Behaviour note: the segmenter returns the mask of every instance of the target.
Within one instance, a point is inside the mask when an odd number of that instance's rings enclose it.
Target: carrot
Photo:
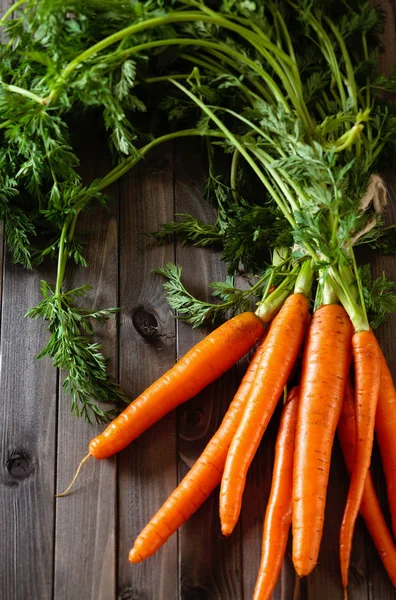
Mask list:
[[[293,367],[302,343],[308,318],[308,300],[303,294],[293,293],[285,302],[282,308],[272,322],[265,340],[265,347],[258,366],[254,383],[240,423],[231,444],[227,457],[221,485],[220,498],[220,515],[223,534],[228,535],[232,532],[240,513],[242,497],[247,471]]]
[[[237,427],[255,376],[257,365],[263,350],[263,341],[261,341],[221,424],[219,428],[191,469],[178,486],[138,536],[129,555],[130,562],[134,563],[141,562],[156,552],[166,541],[203,503],[220,483],[229,446]]]
[[[388,501],[390,510],[393,534],[396,538],[396,393],[391,375],[385,359],[381,352],[381,382],[375,422],[375,429],[380,450],[386,481]]]
[[[295,458],[293,480],[293,563],[297,573],[301,577],[308,575],[316,565],[322,536],[332,447],[344,396],[351,359],[353,327],[344,307],[336,304],[325,304],[315,311],[309,328],[304,351],[301,380],[300,398],[295,447]]]
[[[150,386],[137,398],[116,418],[109,424],[103,433],[92,440],[89,445],[89,454],[98,459],[104,459],[120,451],[166,414],[195,395],[225,372],[253,347],[264,331],[264,324],[253,312],[245,312],[234,317],[219,327],[188,351],[180,361]]]
[[[262,552],[258,576],[253,595],[253,600],[269,600],[276,585],[285,555],[292,515],[292,499],[293,463],[299,394],[299,387],[294,387],[289,393],[282,414],[275,449],[275,457],[271,489],[265,516],[262,543]]]
[[[350,484],[340,532],[340,553],[341,575],[343,587],[347,589],[348,579],[348,572],[354,527],[359,511],[362,499],[366,477],[369,469],[373,444],[375,417],[379,394],[381,371],[381,358],[379,346],[372,330],[355,333],[352,339],[355,374],[356,418],[356,450],[355,463],[352,471]]]
[[[396,586],[396,548],[389,530],[386,524],[374,487],[370,472],[368,472],[365,482],[361,506],[360,511],[386,570],[394,586]],[[351,474],[354,464],[356,445],[356,435],[354,393],[351,385],[348,385],[338,426],[338,434],[348,473]]]

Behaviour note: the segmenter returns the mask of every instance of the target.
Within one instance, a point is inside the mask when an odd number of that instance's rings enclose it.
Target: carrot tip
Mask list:
[[[129,553],[129,561],[133,564],[135,564],[141,562],[143,560],[140,554],[135,547],[131,549]]]
[[[230,524],[226,524],[222,523],[221,525],[221,529],[222,533],[224,536],[228,536],[233,532],[234,526]]]
[[[76,480],[83,465],[86,461],[91,455],[91,453],[88,453],[82,460],[79,465],[75,474],[71,482],[67,488],[61,493],[55,495],[56,498],[63,497],[67,495],[74,484]]]

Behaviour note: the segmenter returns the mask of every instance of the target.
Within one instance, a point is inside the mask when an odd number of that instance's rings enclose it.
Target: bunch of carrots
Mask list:
[[[350,485],[340,533],[340,562],[342,585],[347,588],[349,563],[354,527],[360,510],[392,583],[396,586],[396,546],[382,514],[369,471],[374,432],[375,428],[385,470],[393,530],[396,535],[396,504],[393,491],[396,484],[396,434],[393,424],[396,419],[396,394],[391,375],[374,334],[370,327],[356,332],[346,311],[329,289],[324,289],[323,302],[311,316],[309,298],[314,274],[309,258],[301,262],[293,291],[286,297],[276,288],[259,306],[256,312],[245,312],[230,319],[197,344],[176,364],[137,398],[98,436],[91,441],[87,458],[106,459],[124,448],[168,412],[192,397],[217,378],[257,345],[245,375],[218,430],[192,468],[136,539],[128,558],[132,564],[143,561],[155,553],[166,541],[203,503],[220,484],[220,518],[223,535],[230,535],[238,521],[247,472],[267,426],[302,354],[300,382],[286,394],[276,445],[272,486],[265,516],[261,560],[254,596],[255,600],[270,598],[276,584],[285,552],[290,526],[293,538],[293,563],[300,578],[308,575],[317,563],[323,528],[332,447],[337,429],[350,479]]]

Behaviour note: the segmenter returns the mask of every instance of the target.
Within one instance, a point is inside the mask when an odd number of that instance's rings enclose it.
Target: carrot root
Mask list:
[[[348,573],[352,544],[354,528],[361,504],[363,495],[365,482],[369,469],[373,444],[375,417],[379,394],[381,371],[381,358],[379,346],[373,332],[369,330],[353,334],[353,354],[355,370],[356,424],[356,455],[340,532],[340,561],[342,585],[345,589],[348,584]]]
[[[104,459],[120,451],[166,414],[198,393],[230,368],[252,348],[264,332],[264,325],[258,316],[251,312],[245,312],[234,317],[216,329],[184,355],[174,366],[150,386],[137,398],[116,418],[107,427],[103,433],[92,440],[89,445],[90,452],[96,459]]]
[[[247,472],[259,444],[296,361],[303,339],[308,319],[308,300],[303,294],[292,294],[285,302],[282,308],[272,322],[264,343],[265,347],[258,366],[255,380],[240,423],[231,444],[227,457],[220,492],[220,515],[222,532],[225,536],[231,534],[239,517]]]
[[[278,580],[287,546],[288,536],[291,524],[292,508],[293,462],[299,393],[297,386],[290,391],[282,413],[275,449],[275,457],[271,489],[265,516],[262,543],[262,553],[257,581],[254,589],[253,600],[270,600]]]
[[[301,378],[299,410],[297,425],[295,458],[293,480],[293,515],[292,519],[293,533],[293,564],[300,577],[308,576],[317,563],[322,535],[332,448],[337,425],[341,411],[351,359],[353,327],[344,308],[336,304],[327,304],[317,309],[312,318],[305,345]]]

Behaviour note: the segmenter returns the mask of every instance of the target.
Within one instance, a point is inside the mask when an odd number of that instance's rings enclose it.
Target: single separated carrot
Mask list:
[[[353,328],[350,320],[344,308],[337,304],[325,304],[315,311],[310,324],[304,350],[303,362],[300,386],[300,397],[295,446],[295,456],[293,480],[293,563],[297,573],[301,577],[308,575],[313,569],[317,562],[322,535],[332,448],[337,425],[341,411],[351,361]]]
[[[340,532],[340,560],[342,584],[346,590],[348,582],[348,573],[354,528],[361,505],[366,477],[368,473],[370,464],[373,444],[375,418],[378,401],[381,375],[381,355],[378,343],[372,330],[355,333],[352,340],[355,375],[356,423],[356,450],[355,461],[351,476],[350,484]]]
[[[295,293],[288,297],[280,311],[271,323],[264,345],[264,350],[259,363],[255,379],[240,423],[231,444],[227,457],[221,484],[220,499],[220,515],[223,534],[228,535],[232,532],[238,519],[241,507],[242,497],[248,469],[275,408],[279,398],[286,384],[300,349],[308,320],[308,301],[305,295],[299,293]]]
[[[120,451],[166,414],[195,395],[225,372],[251,349],[264,332],[264,324],[258,316],[251,312],[245,312],[234,317],[213,331],[189,351],[169,370],[151,385],[116,418],[109,424],[103,433],[92,440],[89,445],[89,454],[98,459],[104,459]]]
[[[375,423],[375,429],[385,475],[387,490],[388,501],[390,510],[393,534],[396,538],[396,393],[391,374],[385,359],[381,351],[381,381]]]
[[[263,340],[257,349],[237,391],[219,428],[191,469],[178,486],[138,536],[129,555],[130,562],[134,563],[141,562],[156,552],[166,541],[203,503],[220,483],[229,446],[236,430],[256,373],[258,362],[263,350]]]
[[[386,524],[374,487],[370,472],[368,472],[365,482],[361,506],[360,511],[373,541],[385,568],[394,586],[396,586],[396,548],[389,530]],[[351,385],[348,385],[337,430],[348,473],[351,474],[354,465],[356,446],[355,404],[354,393]]]
[[[292,517],[292,501],[293,463],[299,394],[299,387],[294,387],[289,393],[281,417],[275,449],[275,456],[271,489],[265,516],[262,543],[262,552],[258,576],[253,595],[253,600],[269,600],[277,583],[285,554]]]

